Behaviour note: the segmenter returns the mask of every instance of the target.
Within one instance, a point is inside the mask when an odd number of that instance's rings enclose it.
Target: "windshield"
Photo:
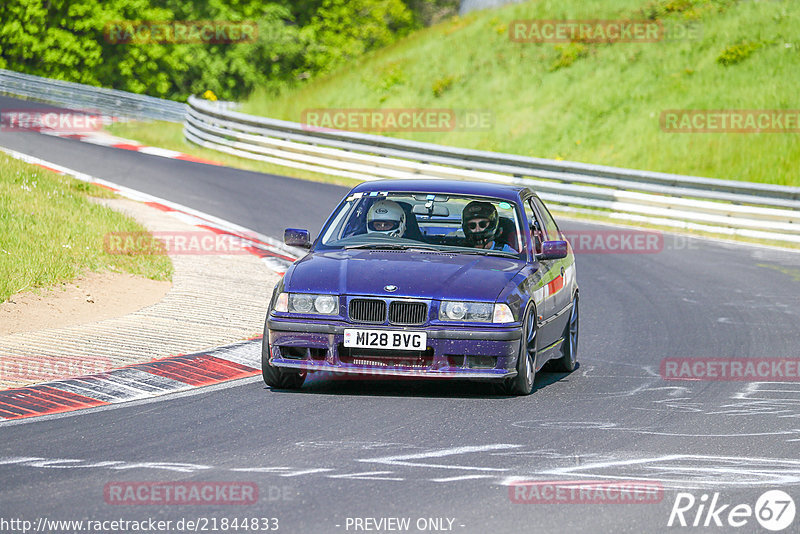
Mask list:
[[[501,199],[459,195],[398,192],[357,194],[350,195],[327,222],[317,246],[317,250],[368,248],[415,249],[427,249],[455,253],[497,255],[524,259],[526,253],[520,216],[515,204]]]

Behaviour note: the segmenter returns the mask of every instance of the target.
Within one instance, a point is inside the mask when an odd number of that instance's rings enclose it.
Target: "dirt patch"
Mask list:
[[[164,297],[172,286],[170,281],[156,281],[125,273],[102,272],[100,273],[88,273],[69,283],[61,284],[53,288],[21,293],[0,304],[0,336],[20,332],[40,330],[76,325],[123,316],[158,302]]]

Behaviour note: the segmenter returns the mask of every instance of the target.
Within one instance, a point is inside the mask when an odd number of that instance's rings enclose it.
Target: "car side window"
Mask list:
[[[538,197],[533,197],[531,200],[533,201],[538,211],[542,217],[547,235],[549,240],[558,240],[560,235],[560,231],[555,221],[550,213]]]
[[[531,230],[531,236],[535,254],[541,253],[541,246],[544,239],[543,230],[543,226],[531,203],[533,199],[529,199],[524,205],[527,220],[532,225]]]

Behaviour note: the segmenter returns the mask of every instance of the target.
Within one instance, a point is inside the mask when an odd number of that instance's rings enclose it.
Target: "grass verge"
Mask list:
[[[145,232],[144,228],[131,218],[92,201],[92,197],[109,199],[115,195],[108,190],[19,161],[0,153],[0,265],[0,303],[19,292],[42,288],[73,279],[86,270],[95,271],[109,270],[134,274],[157,280],[169,280],[172,274],[172,264],[167,256],[151,255],[129,256],[107,254],[103,249],[104,237],[108,232]]]
[[[256,92],[241,111],[302,123],[305,110],[334,109],[448,109],[490,113],[491,125],[484,128],[383,134],[439,144],[656,171],[776,184],[800,186],[800,133],[671,133],[663,130],[659,121],[665,110],[797,110],[800,106],[797,88],[800,77],[800,11],[795,0],[545,0],[540,0],[454,18],[416,33],[344,69],[278,96]],[[592,43],[577,40],[566,43],[513,42],[509,37],[512,20],[658,20],[665,29],[664,38],[655,42]]]

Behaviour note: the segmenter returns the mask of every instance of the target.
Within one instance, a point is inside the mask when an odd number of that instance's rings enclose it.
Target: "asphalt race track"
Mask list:
[[[666,527],[679,490],[730,505],[719,517],[723,522],[735,504],[755,505],[760,495],[771,489],[783,490],[800,502],[800,382],[676,381],[662,379],[658,369],[663,358],[800,358],[800,254],[666,235],[660,252],[633,254],[579,254],[577,262],[581,296],[580,368],[570,375],[538,373],[533,394],[523,398],[498,396],[482,384],[443,382],[311,379],[300,392],[271,391],[260,379],[246,379],[181,395],[59,417],[0,425],[0,515],[4,518],[84,520],[185,520],[265,517],[278,519],[280,533],[378,532],[367,519],[410,518],[408,532],[623,532],[696,531],[697,527]],[[30,133],[1,132],[0,145],[198,209],[276,238],[285,227],[306,227],[315,235],[326,216],[347,190],[340,187],[162,158]],[[105,485],[125,481],[235,481],[256,483],[260,498],[255,505],[116,505],[105,502]],[[659,503],[553,504],[513,502],[508,485],[517,480],[651,480],[665,487]],[[711,527],[708,532],[765,532],[753,516],[741,528]],[[612,228],[565,222],[561,227],[593,231]],[[0,107],[23,107],[23,103],[3,98]],[[694,522],[697,505],[685,514]],[[797,532],[800,517],[786,531]]]

